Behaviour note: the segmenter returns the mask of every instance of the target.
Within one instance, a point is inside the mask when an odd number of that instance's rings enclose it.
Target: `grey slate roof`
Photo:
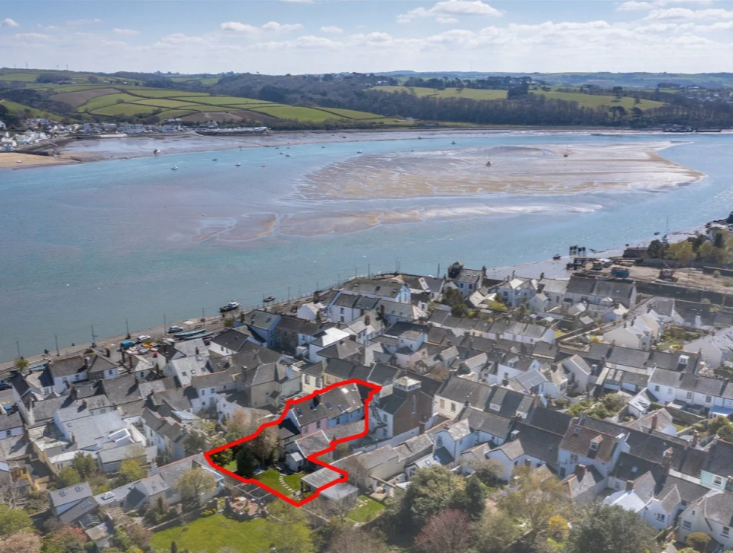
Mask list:
[[[616,446],[614,436],[602,433],[596,430],[579,426],[576,424],[571,424],[561,442],[560,448],[574,454],[592,459],[596,459],[607,464],[611,459]],[[591,443],[595,438],[600,438],[598,447],[595,451],[591,447]]]
[[[50,492],[49,497],[52,507],[57,508],[66,504],[75,502],[88,497],[93,497],[89,483],[83,482],[78,484]]]
[[[0,415],[0,432],[10,430],[19,427],[23,427],[23,422],[20,414],[17,410],[16,412],[10,415]]]
[[[527,423],[533,426],[563,436],[567,430],[572,420],[571,416],[561,412],[552,410],[538,405],[533,411],[527,419]]]
[[[726,478],[733,475],[733,444],[717,438],[709,448],[707,459],[703,466],[703,470]]]

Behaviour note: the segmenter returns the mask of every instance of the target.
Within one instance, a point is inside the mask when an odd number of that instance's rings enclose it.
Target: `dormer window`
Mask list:
[[[594,438],[593,438],[590,443],[590,449],[593,451],[597,451],[602,441],[602,437],[598,436]]]
[[[490,409],[494,411],[499,411],[501,407],[497,404],[491,403],[490,405]]]

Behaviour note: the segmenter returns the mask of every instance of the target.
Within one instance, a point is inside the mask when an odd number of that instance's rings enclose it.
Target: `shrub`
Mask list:
[[[688,535],[685,542],[687,546],[693,548],[696,552],[702,553],[706,551],[708,545],[711,540],[710,536],[702,532],[695,532]]]

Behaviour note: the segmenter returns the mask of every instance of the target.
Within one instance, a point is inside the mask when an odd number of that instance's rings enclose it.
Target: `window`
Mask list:
[[[724,526],[722,530],[722,535],[726,537],[728,537],[730,532],[730,528],[726,526]]]
[[[201,395],[204,396],[205,396],[206,392],[205,389],[202,389],[201,391]]]
[[[456,404],[453,402],[451,402],[451,412],[455,412],[456,410]]]
[[[565,468],[560,468],[559,474],[561,479],[565,478],[566,474],[566,472]]]
[[[321,422],[320,420],[316,422],[316,428],[319,429],[321,428]]]
[[[441,409],[445,408],[445,403],[444,399],[441,398],[439,401],[439,404]]]
[[[345,313],[345,310],[342,306],[340,309],[340,313],[342,314]]]
[[[654,388],[656,392],[659,392],[660,390],[660,386],[656,385],[655,386]]]
[[[712,401],[712,397],[708,395],[708,396],[705,397],[705,402],[707,403],[711,403]]]
[[[693,398],[693,392],[687,392],[686,396],[688,400]]]
[[[683,528],[688,530],[691,529],[691,525],[692,526],[690,521],[685,520],[684,522],[683,520]]]
[[[665,522],[666,518],[665,514],[659,513],[655,515],[657,516],[656,517],[657,521],[661,522]]]
[[[305,375],[305,384],[310,385],[310,377],[309,375]]]
[[[571,454],[570,457],[571,462],[576,463],[578,462],[578,456],[575,454]]]
[[[723,478],[720,476],[714,476],[713,481],[713,483],[717,486],[719,486],[723,484]]]
[[[6,437],[11,437],[11,432],[12,432],[11,430],[7,430],[6,433]]]
[[[411,398],[411,413],[414,414],[416,413],[416,397],[414,394]]]

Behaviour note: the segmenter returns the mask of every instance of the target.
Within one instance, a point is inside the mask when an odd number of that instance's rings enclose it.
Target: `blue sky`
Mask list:
[[[364,72],[409,69],[420,71],[472,70],[485,71],[646,71],[697,72],[733,71],[733,1],[695,0],[606,1],[602,0],[518,0],[490,2],[481,0],[291,0],[229,1],[119,0],[11,0],[0,0],[0,65],[11,67],[63,68],[98,71],[248,72],[289,73],[356,71]]]

